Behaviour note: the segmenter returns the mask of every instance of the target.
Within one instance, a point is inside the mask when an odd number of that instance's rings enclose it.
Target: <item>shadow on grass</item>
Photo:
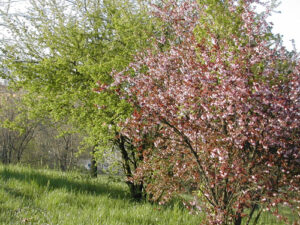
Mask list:
[[[21,191],[19,191],[13,188],[5,187],[4,186],[3,190],[8,193],[15,198],[21,198],[25,200],[33,200],[34,196],[31,194],[25,193]]]
[[[14,179],[25,182],[29,183],[34,182],[40,186],[40,187],[44,187],[50,190],[65,188],[67,191],[87,194],[96,195],[106,195],[111,198],[118,199],[124,199],[131,200],[130,196],[124,189],[108,184],[95,183],[91,183],[91,181],[87,180],[77,181],[73,181],[66,177],[56,177],[49,175],[47,175],[37,171],[24,171],[20,172],[18,171],[14,171],[6,168],[0,171],[0,177],[5,180]]]

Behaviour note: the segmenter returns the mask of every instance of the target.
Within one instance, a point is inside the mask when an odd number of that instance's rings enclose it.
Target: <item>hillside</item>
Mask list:
[[[4,166],[0,165],[0,225],[17,224],[54,224],[70,225],[81,224],[86,224],[93,225],[97,224],[106,225],[125,225],[160,224],[164,225],[169,224],[199,224],[199,217],[191,215],[185,210],[177,206],[169,207],[164,207],[154,204],[134,202],[129,199],[126,187],[123,183],[111,181],[106,177],[103,176],[97,179],[91,179],[88,175],[73,172],[69,173],[65,173],[47,170],[36,170],[28,168],[15,166]]]
[[[201,217],[196,215],[192,215],[177,204],[167,206],[163,206],[142,202],[135,202],[130,200],[125,184],[104,176],[96,179],[92,179],[86,174],[75,172],[64,173],[47,169],[39,170],[17,166],[6,166],[0,165],[0,225],[16,224],[63,225],[81,225],[85,224],[90,225],[151,225],[192,225],[201,224]],[[270,225],[279,224],[270,214],[265,214],[258,224]]]

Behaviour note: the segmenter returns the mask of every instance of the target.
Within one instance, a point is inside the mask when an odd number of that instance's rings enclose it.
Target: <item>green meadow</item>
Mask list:
[[[68,225],[82,224],[93,225],[151,225],[192,225],[201,224],[201,216],[197,215],[192,215],[182,206],[178,203],[174,203],[166,206],[162,206],[145,202],[136,202],[131,200],[125,184],[116,179],[112,179],[107,176],[101,176],[98,178],[90,178],[88,174],[77,172],[61,172],[52,170],[40,169],[36,169],[20,166],[6,166],[0,165],[0,225],[7,225],[11,224]],[[285,224],[276,222],[275,218],[268,214],[264,214],[262,219],[259,224]]]

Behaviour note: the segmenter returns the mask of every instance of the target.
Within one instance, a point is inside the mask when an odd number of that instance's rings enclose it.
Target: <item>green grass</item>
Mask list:
[[[73,172],[65,173],[48,170],[38,170],[25,167],[15,166],[4,166],[0,165],[0,224],[6,225],[11,224],[59,224],[68,225],[83,224],[94,225],[98,224],[105,225],[127,225],[160,224],[164,225],[199,224],[201,223],[199,216],[190,215],[188,212],[178,205],[166,207],[144,202],[135,202],[130,199],[125,184],[118,182],[112,182],[105,176],[96,179],[92,179],[87,175]]]
[[[289,221],[286,223],[282,221],[280,221],[272,214],[268,212],[263,212],[257,224],[258,225],[279,225],[294,224],[293,222],[297,221],[297,217],[298,219],[300,218],[296,216],[298,215],[293,214],[291,210],[287,208],[281,207],[281,214],[285,216]],[[254,217],[256,217],[256,215],[258,214],[254,213]],[[246,223],[246,220],[245,219],[244,223],[241,224],[244,224]],[[253,220],[252,221],[253,223]]]
[[[136,202],[131,200],[125,183],[113,181],[106,176],[102,176],[96,179],[92,179],[86,174],[74,172],[63,173],[58,171],[48,170],[44,169],[40,170],[19,166],[6,166],[0,165],[0,225],[18,224],[59,225],[82,225],[86,224],[91,225],[181,225],[197,225],[201,224],[201,217],[196,215],[192,215],[178,204],[166,206],[161,206],[144,202]],[[264,213],[259,223],[261,225],[267,225],[284,224],[277,221],[271,214]],[[290,211],[286,210],[286,215],[291,218]]]

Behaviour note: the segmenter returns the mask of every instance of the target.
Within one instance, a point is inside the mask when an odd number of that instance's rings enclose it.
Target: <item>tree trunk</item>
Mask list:
[[[237,216],[234,222],[234,225],[241,225],[242,223],[242,218],[240,214],[235,215]]]
[[[125,140],[124,136],[121,136],[119,140],[118,139],[119,149],[120,149],[123,161],[123,168],[128,181],[125,183],[128,185],[130,192],[132,198],[136,200],[140,200],[144,197],[143,194],[143,183],[137,184],[131,181],[133,174],[130,165],[130,160],[129,155],[126,149],[125,144]]]
[[[130,190],[130,194],[132,198],[138,201],[142,199],[144,197],[143,194],[143,184],[135,184],[131,182],[127,181],[129,182],[126,182]]]
[[[92,151],[91,166],[90,171],[91,177],[96,178],[97,176],[97,163],[95,157],[95,150],[96,146],[95,146]]]
[[[7,147],[4,143],[4,146],[2,148],[2,163],[4,164],[8,164],[7,148]]]

